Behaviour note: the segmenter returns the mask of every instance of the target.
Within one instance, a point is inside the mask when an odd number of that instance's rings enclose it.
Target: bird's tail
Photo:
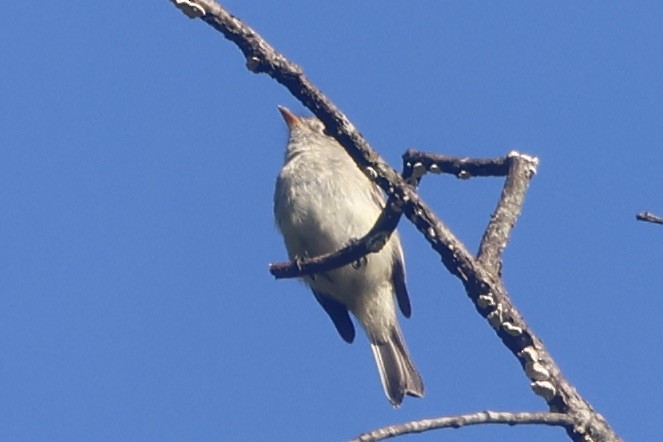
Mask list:
[[[379,342],[372,340],[371,347],[380,376],[385,393],[390,402],[396,407],[400,406],[403,400],[405,394],[421,398],[424,394],[424,388],[422,380],[411,359],[408,352],[400,329],[397,323],[393,325],[389,335],[389,339],[383,342]]]

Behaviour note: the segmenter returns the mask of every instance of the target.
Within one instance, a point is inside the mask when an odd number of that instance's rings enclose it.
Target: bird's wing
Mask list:
[[[411,306],[405,280],[405,269],[404,267],[402,250],[399,243],[399,246],[395,248],[394,252],[396,255],[393,260],[392,275],[392,281],[394,285],[396,293],[396,297],[399,308],[404,316],[408,319],[411,315]],[[395,231],[393,235],[397,235]]]
[[[351,343],[353,342],[355,335],[355,331],[354,326],[350,318],[347,308],[341,303],[332,298],[329,295],[313,290],[316,299],[330,317],[335,327],[340,335],[346,342]]]

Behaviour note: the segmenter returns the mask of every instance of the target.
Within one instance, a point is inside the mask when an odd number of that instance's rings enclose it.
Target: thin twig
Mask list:
[[[659,224],[663,224],[663,218],[648,212],[642,212],[636,215],[637,220],[653,223]]]
[[[536,171],[539,159],[516,152],[510,152],[507,157],[509,164],[508,172],[498,204],[491,217],[480,244],[477,259],[484,267],[495,274],[500,275],[502,264],[502,254],[507,244],[516,221],[521,212],[529,182]]]
[[[313,257],[302,258],[294,261],[270,264],[269,271],[276,279],[291,278],[329,271],[358,261],[366,255],[379,252],[386,243],[397,226],[402,214],[401,210],[394,203],[395,197],[391,196],[374,225],[367,234],[357,240],[351,240],[349,244],[343,248],[333,252]]]
[[[567,428],[572,428],[574,424],[573,420],[567,415],[562,413],[540,412],[522,412],[518,413],[510,412],[482,411],[475,413],[419,420],[385,427],[361,434],[350,442],[373,442],[407,434],[419,433],[435,429],[458,428],[465,426],[484,424],[531,425],[540,425],[557,426]]]
[[[424,172],[432,173],[436,174],[443,173],[451,174],[461,179],[468,179],[472,177],[505,176],[508,174],[510,161],[507,157],[502,157],[486,159],[471,158],[465,157],[458,157],[436,153],[424,152],[409,149],[403,156],[404,162],[414,168],[421,167]]]

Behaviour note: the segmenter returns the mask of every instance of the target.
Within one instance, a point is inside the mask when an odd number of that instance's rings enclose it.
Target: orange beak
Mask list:
[[[279,105],[278,108],[288,127],[290,129],[299,124],[300,124],[300,118],[291,112],[290,110],[283,106]]]

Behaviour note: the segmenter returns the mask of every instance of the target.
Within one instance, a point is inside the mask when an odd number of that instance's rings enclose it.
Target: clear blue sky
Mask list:
[[[287,257],[272,218],[273,182],[282,162],[286,130],[276,107],[279,103],[303,113],[303,108],[270,78],[249,73],[237,48],[204,23],[189,20],[166,0],[145,2],[6,2],[0,22],[0,406],[0,440],[24,441],[95,441],[342,440],[378,426],[419,418],[483,410],[545,410],[545,403],[531,393],[522,371],[410,223],[401,224],[413,310],[412,319],[401,321],[410,350],[428,388],[425,399],[409,399],[396,411],[385,400],[365,337],[350,345],[343,342],[306,288],[296,281],[274,281],[266,265]],[[407,147],[465,156],[493,157],[517,149],[540,157],[541,164],[505,257],[504,277],[514,301],[573,383],[627,441],[659,439],[662,389],[663,227],[634,221],[639,210],[663,213],[663,5],[659,2],[419,2],[415,5],[338,2],[260,2],[225,1],[229,10],[249,23],[293,61],[350,116],[374,147],[397,168]],[[435,176],[425,180],[421,193],[473,251],[502,186],[499,179],[465,180]],[[403,440],[485,441],[567,440],[560,429],[492,427],[452,430]]]

